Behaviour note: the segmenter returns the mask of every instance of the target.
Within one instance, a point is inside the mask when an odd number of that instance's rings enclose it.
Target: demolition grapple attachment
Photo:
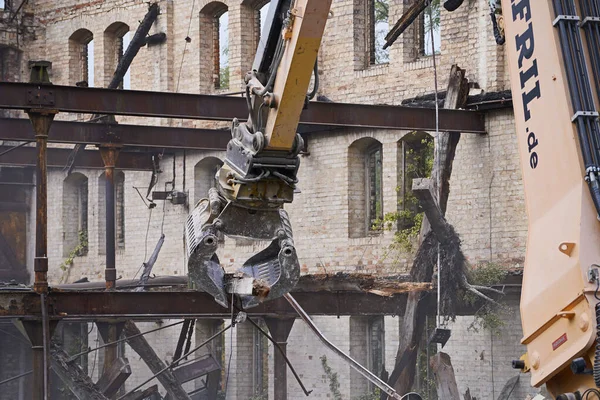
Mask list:
[[[225,307],[229,307],[229,300],[233,294],[239,296],[245,308],[256,306],[261,302],[281,297],[292,289],[299,279],[300,269],[293,240],[291,227],[287,212],[281,208],[257,209],[245,208],[223,199],[216,189],[210,189],[209,198],[199,202],[188,218],[185,230],[189,275],[196,287],[212,295],[218,303]],[[247,260],[239,270],[234,273],[226,273],[222,267],[216,254],[219,242],[222,242],[223,236],[242,238],[271,242],[269,246]]]

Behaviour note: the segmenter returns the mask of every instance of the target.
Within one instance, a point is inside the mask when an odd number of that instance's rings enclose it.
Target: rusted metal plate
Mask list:
[[[0,165],[19,166],[36,166],[37,152],[35,147],[21,147],[0,156]],[[152,170],[151,154],[145,153],[121,152],[116,167],[117,169],[128,170]],[[77,166],[81,168],[95,168],[104,169],[104,165],[101,158],[99,151],[93,150],[85,150],[77,158]],[[70,149],[47,148],[47,163],[49,167],[54,167],[63,168],[66,164],[71,151]],[[9,149],[9,146],[0,146],[0,153]]]
[[[166,92],[130,91],[95,88],[84,88],[54,85],[44,86],[22,83],[0,83],[0,108],[17,109],[33,108],[28,98],[30,90],[37,90],[40,98],[49,97],[51,91],[54,98],[53,108],[65,112],[174,118],[218,120],[246,119],[248,114],[246,100],[240,97],[170,93]],[[310,126],[319,125],[372,128],[418,130],[435,130],[435,110],[383,105],[364,105],[337,103],[311,102],[307,110],[303,111],[300,124]],[[483,114],[471,111],[457,110],[440,110],[439,116],[440,130],[453,132],[474,133],[486,133]]]

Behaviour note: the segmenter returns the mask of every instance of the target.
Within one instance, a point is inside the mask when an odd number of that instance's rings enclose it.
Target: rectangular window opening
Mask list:
[[[402,141],[402,181],[400,207],[400,215],[398,219],[398,229],[402,230],[411,228],[415,226],[417,222],[416,216],[422,211],[419,203],[412,191],[412,185],[413,179],[420,178],[426,178],[431,176],[431,172],[433,160],[433,138],[426,134],[416,134],[408,134]]]

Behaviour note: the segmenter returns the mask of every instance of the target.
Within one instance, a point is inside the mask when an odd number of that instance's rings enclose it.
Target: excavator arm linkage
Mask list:
[[[245,123],[233,119],[231,130],[232,137],[227,147],[225,163],[215,176],[216,187],[209,190],[208,198],[200,201],[188,217],[185,233],[190,278],[197,288],[211,294],[219,304],[228,307],[232,296],[237,295],[245,308],[285,295],[296,285],[300,275],[299,263],[294,244],[289,216],[282,206],[293,201],[303,141],[297,130],[300,114],[310,97],[316,95],[316,88],[307,96],[313,69],[317,71],[316,60],[332,0],[273,0],[271,4],[252,70],[245,77],[249,118]],[[216,251],[225,236],[271,242],[268,247],[251,257],[236,272],[227,272],[221,265]]]

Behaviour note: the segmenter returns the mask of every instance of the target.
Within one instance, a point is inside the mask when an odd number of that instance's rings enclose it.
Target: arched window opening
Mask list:
[[[94,41],[93,35],[88,29],[79,29],[70,36],[69,41],[69,82],[78,86],[89,87],[94,87],[94,78],[95,74],[94,67]]]
[[[124,249],[125,245],[125,223],[124,200],[124,185],[125,177],[123,171],[114,171],[115,200],[115,238],[116,248]],[[106,204],[105,200],[106,190],[106,180],[105,173],[102,173],[98,179],[98,244],[99,254],[106,254]]]
[[[63,256],[68,257],[70,253],[77,249],[77,255],[82,256],[87,254],[88,250],[88,178],[84,175],[80,173],[73,173],[63,180]]]
[[[207,198],[209,189],[216,186],[216,174],[223,164],[223,163],[219,158],[213,157],[206,157],[196,164],[194,171],[195,186],[194,189],[194,199],[196,203],[203,198]]]
[[[227,89],[229,86],[230,73],[229,62],[229,18],[228,9],[225,4],[218,2],[211,2],[204,7],[200,13],[200,38],[201,70],[208,71],[212,71],[212,88],[217,89]],[[208,53],[212,57],[205,57]]]
[[[353,143],[349,148],[348,156],[349,190],[348,196],[349,216],[349,237],[363,237],[380,231],[380,226],[377,222],[383,218],[383,150],[380,142],[372,138],[361,138]]]
[[[399,189],[400,196],[398,226],[400,230],[413,227],[417,222],[415,216],[421,212],[419,203],[412,191],[412,180],[418,178],[425,178],[430,176],[433,163],[434,154],[433,149],[434,142],[432,137],[426,132],[417,131],[405,135],[400,141],[400,151],[401,161],[399,166],[400,170],[401,182]]]
[[[113,76],[118,64],[122,59],[127,48],[131,40],[131,34],[129,26],[121,22],[115,22],[108,27],[104,33],[104,51],[106,72],[105,70],[106,84],[108,85]],[[130,83],[131,77],[130,68],[128,68],[127,72],[119,84],[118,89],[131,89]]]

